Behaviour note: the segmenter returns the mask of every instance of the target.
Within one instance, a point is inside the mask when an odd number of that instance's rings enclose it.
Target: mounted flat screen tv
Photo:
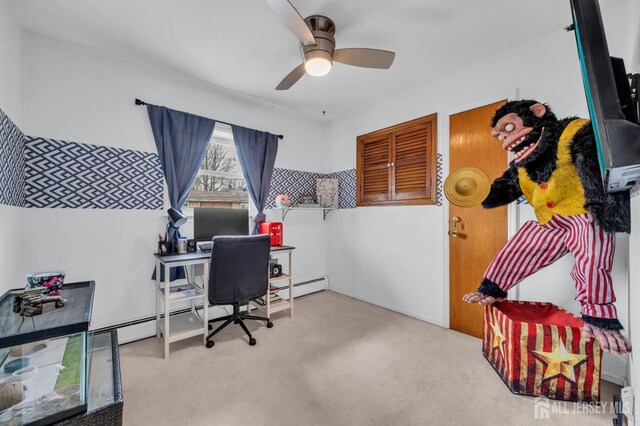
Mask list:
[[[598,1],[594,0],[570,0],[573,14],[573,23],[585,90],[592,124],[597,144],[599,161],[605,190],[609,192],[628,190],[640,179],[640,125],[638,125],[637,106],[632,104],[630,84],[622,60],[610,57]]]
[[[210,242],[214,236],[226,236],[249,235],[249,213],[247,209],[219,208],[194,208],[194,239],[199,242]]]

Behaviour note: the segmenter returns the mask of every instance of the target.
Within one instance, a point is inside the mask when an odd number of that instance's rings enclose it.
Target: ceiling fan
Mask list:
[[[265,0],[277,16],[290,31],[300,40],[303,59],[303,63],[292,70],[277,86],[275,90],[287,90],[294,84],[306,73],[315,76],[324,76],[330,71],[334,61],[354,66],[369,68],[388,69],[394,61],[395,53],[390,51],[364,48],[353,48],[335,49],[335,23],[327,17],[320,15],[312,15],[304,19],[301,16],[288,0]]]

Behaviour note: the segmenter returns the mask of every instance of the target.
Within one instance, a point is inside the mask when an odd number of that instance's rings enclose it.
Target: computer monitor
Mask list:
[[[610,58],[598,0],[570,0],[576,40],[590,116],[597,144],[599,160],[605,191],[614,192],[630,189],[640,178],[640,126],[627,104],[627,99],[620,100],[619,93],[626,97],[631,88],[621,60]],[[623,102],[625,109],[623,113]]]
[[[249,235],[249,214],[247,209],[219,208],[194,208],[194,240],[201,242],[205,241],[210,242],[214,236],[227,235]]]

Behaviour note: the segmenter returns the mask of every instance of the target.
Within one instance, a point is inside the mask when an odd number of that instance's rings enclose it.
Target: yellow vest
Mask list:
[[[519,184],[524,195],[534,210],[539,223],[544,224],[550,220],[554,214],[569,216],[578,215],[586,213],[584,190],[575,166],[571,158],[570,145],[576,132],[589,121],[585,119],[577,119],[570,122],[561,135],[558,144],[556,168],[548,181],[538,184],[531,180],[524,168],[518,167]]]

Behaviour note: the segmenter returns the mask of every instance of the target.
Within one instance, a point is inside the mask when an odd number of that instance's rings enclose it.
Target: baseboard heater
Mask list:
[[[129,343],[135,341],[144,339],[155,335],[155,326],[151,323],[156,321],[156,315],[151,316],[124,322],[92,330],[95,333],[114,330],[118,330],[119,335],[118,340],[120,344]],[[298,283],[294,283],[294,299],[311,294],[326,290],[330,284],[327,276],[322,277]],[[222,308],[217,308],[221,311],[219,315],[212,314],[212,310],[217,309],[211,305],[209,318],[211,319],[220,316],[228,315]],[[170,313],[170,316],[182,314],[190,311],[190,306],[184,308],[175,310]],[[197,309],[202,309],[203,305],[196,305]],[[163,314],[160,318],[164,318]],[[146,330],[149,326],[150,330]]]

